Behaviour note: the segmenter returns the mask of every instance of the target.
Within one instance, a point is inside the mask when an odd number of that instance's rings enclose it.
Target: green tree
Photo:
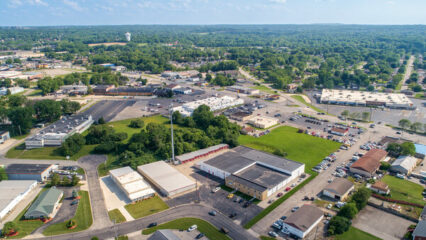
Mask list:
[[[390,163],[385,162],[381,162],[380,169],[381,170],[382,170],[386,171],[390,169],[391,165]]]
[[[369,119],[370,115],[370,113],[368,112],[362,112],[362,119],[363,121],[367,121]]]
[[[2,167],[0,167],[0,181],[7,180],[8,180],[8,177],[6,172],[4,168]]]
[[[61,107],[61,103],[53,100],[47,99],[39,101],[37,101],[34,105],[34,110],[37,117],[37,120],[43,122],[53,122],[58,120],[61,116],[62,112]]]
[[[33,117],[32,119],[33,112],[33,108],[29,107],[17,107],[11,109],[8,114],[8,117],[11,122],[14,129],[18,134],[25,134],[29,132],[32,127],[33,122],[32,124]]]
[[[76,133],[70,137],[68,137],[59,149],[59,150],[63,156],[72,156],[79,152],[81,149],[84,144],[85,146],[86,140],[81,134],[77,133]]]
[[[343,217],[347,218],[348,219],[353,219],[356,215],[358,212],[358,210],[356,204],[351,202],[344,205],[340,210],[337,215]]]
[[[54,173],[52,176],[51,181],[51,185],[53,186],[57,186],[59,185],[61,180],[59,175],[58,173]]]
[[[401,144],[401,155],[405,156],[408,155],[414,156],[416,153],[415,147],[414,143],[410,142],[405,142]]]
[[[19,107],[23,105],[27,102],[27,98],[25,96],[21,95],[10,95],[8,98],[8,103],[10,107]]]
[[[176,111],[174,111],[172,115],[172,119],[174,124],[182,125],[183,123],[183,119],[184,121],[183,117],[180,112]]]
[[[367,204],[368,200],[371,195],[371,194],[370,190],[364,187],[363,187],[359,189],[352,195],[352,201],[355,202],[358,211],[362,210]]]
[[[11,234],[12,234],[19,231],[19,227],[15,222],[9,221],[11,222],[6,222],[3,227],[2,232],[4,235]]]
[[[77,186],[79,184],[80,180],[77,176],[78,175],[73,175],[71,181],[71,185],[73,186]]]
[[[330,235],[334,235],[341,234],[349,230],[349,228],[351,225],[351,224],[350,220],[344,217],[339,216],[335,216],[330,220],[328,228],[328,234]]]
[[[411,130],[415,132],[422,132],[423,124],[419,122],[414,122],[416,123],[412,123],[410,127],[410,131]]]
[[[344,110],[343,112],[342,110],[341,116],[346,117],[350,116],[349,115],[349,111],[348,110]]]
[[[99,124],[105,124],[106,123],[103,117],[100,117],[97,122]]]
[[[195,109],[192,115],[192,117],[196,124],[200,129],[207,129],[214,117],[213,113],[211,112],[209,107],[205,105],[202,105]]]
[[[71,180],[67,177],[69,176],[63,176],[62,179],[62,184],[63,186],[67,186],[71,185]]]
[[[212,75],[208,73],[207,72],[205,79],[208,83],[209,82],[212,80]]]
[[[137,120],[131,120],[130,125],[129,123],[129,127],[134,128],[143,128],[144,126],[144,121],[140,119],[135,119]]]
[[[398,123],[398,124],[401,128],[406,129],[410,127],[411,123],[408,119],[401,119]]]

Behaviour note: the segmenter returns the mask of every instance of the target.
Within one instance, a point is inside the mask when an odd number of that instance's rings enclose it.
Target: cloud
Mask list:
[[[14,8],[21,6],[23,3],[21,0],[9,0],[8,5],[9,7]]]
[[[270,2],[275,3],[282,4],[286,3],[287,0],[270,0]]]
[[[77,11],[82,11],[85,9],[81,7],[77,2],[69,0],[63,0],[63,3],[67,5],[71,8]]]
[[[42,0],[29,0],[29,3],[32,5],[37,5],[48,6],[48,4]]]
[[[397,2],[390,0],[392,1],[389,1],[385,2],[389,5],[395,5],[396,3]]]

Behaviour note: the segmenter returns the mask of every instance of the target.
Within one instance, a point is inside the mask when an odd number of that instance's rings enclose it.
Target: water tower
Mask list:
[[[131,39],[131,33],[127,32],[126,31],[125,36],[127,41],[130,41]]]

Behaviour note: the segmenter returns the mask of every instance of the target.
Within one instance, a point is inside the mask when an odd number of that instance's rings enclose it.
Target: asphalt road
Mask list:
[[[106,122],[110,121],[112,119],[124,109],[129,106],[132,106],[135,102],[135,100],[117,100],[113,101],[103,100],[97,103],[84,112],[84,114],[88,114],[92,115],[93,119],[96,120],[100,118],[101,117],[103,117]]]
[[[182,205],[162,212],[129,222],[126,222],[112,226],[104,227],[100,229],[86,231],[70,234],[56,236],[51,239],[63,240],[74,239],[89,239],[94,236],[96,236],[101,239],[110,238],[116,236],[125,235],[135,231],[145,229],[150,223],[155,222],[159,224],[185,217],[192,217],[202,219],[209,222],[219,229],[225,226],[229,231],[228,235],[233,239],[242,239],[246,240],[253,239],[258,239],[239,225],[235,224],[225,216],[219,213],[215,216],[208,215],[208,211],[212,210],[211,208],[196,204],[191,204],[189,205]],[[33,238],[36,239],[47,239],[45,238]]]

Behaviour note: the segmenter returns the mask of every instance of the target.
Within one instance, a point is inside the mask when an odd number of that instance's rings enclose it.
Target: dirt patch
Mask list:
[[[105,46],[109,46],[118,45],[123,46],[127,44],[128,43],[122,42],[105,42],[103,43],[98,43],[88,44],[89,47],[98,46],[104,45]]]

